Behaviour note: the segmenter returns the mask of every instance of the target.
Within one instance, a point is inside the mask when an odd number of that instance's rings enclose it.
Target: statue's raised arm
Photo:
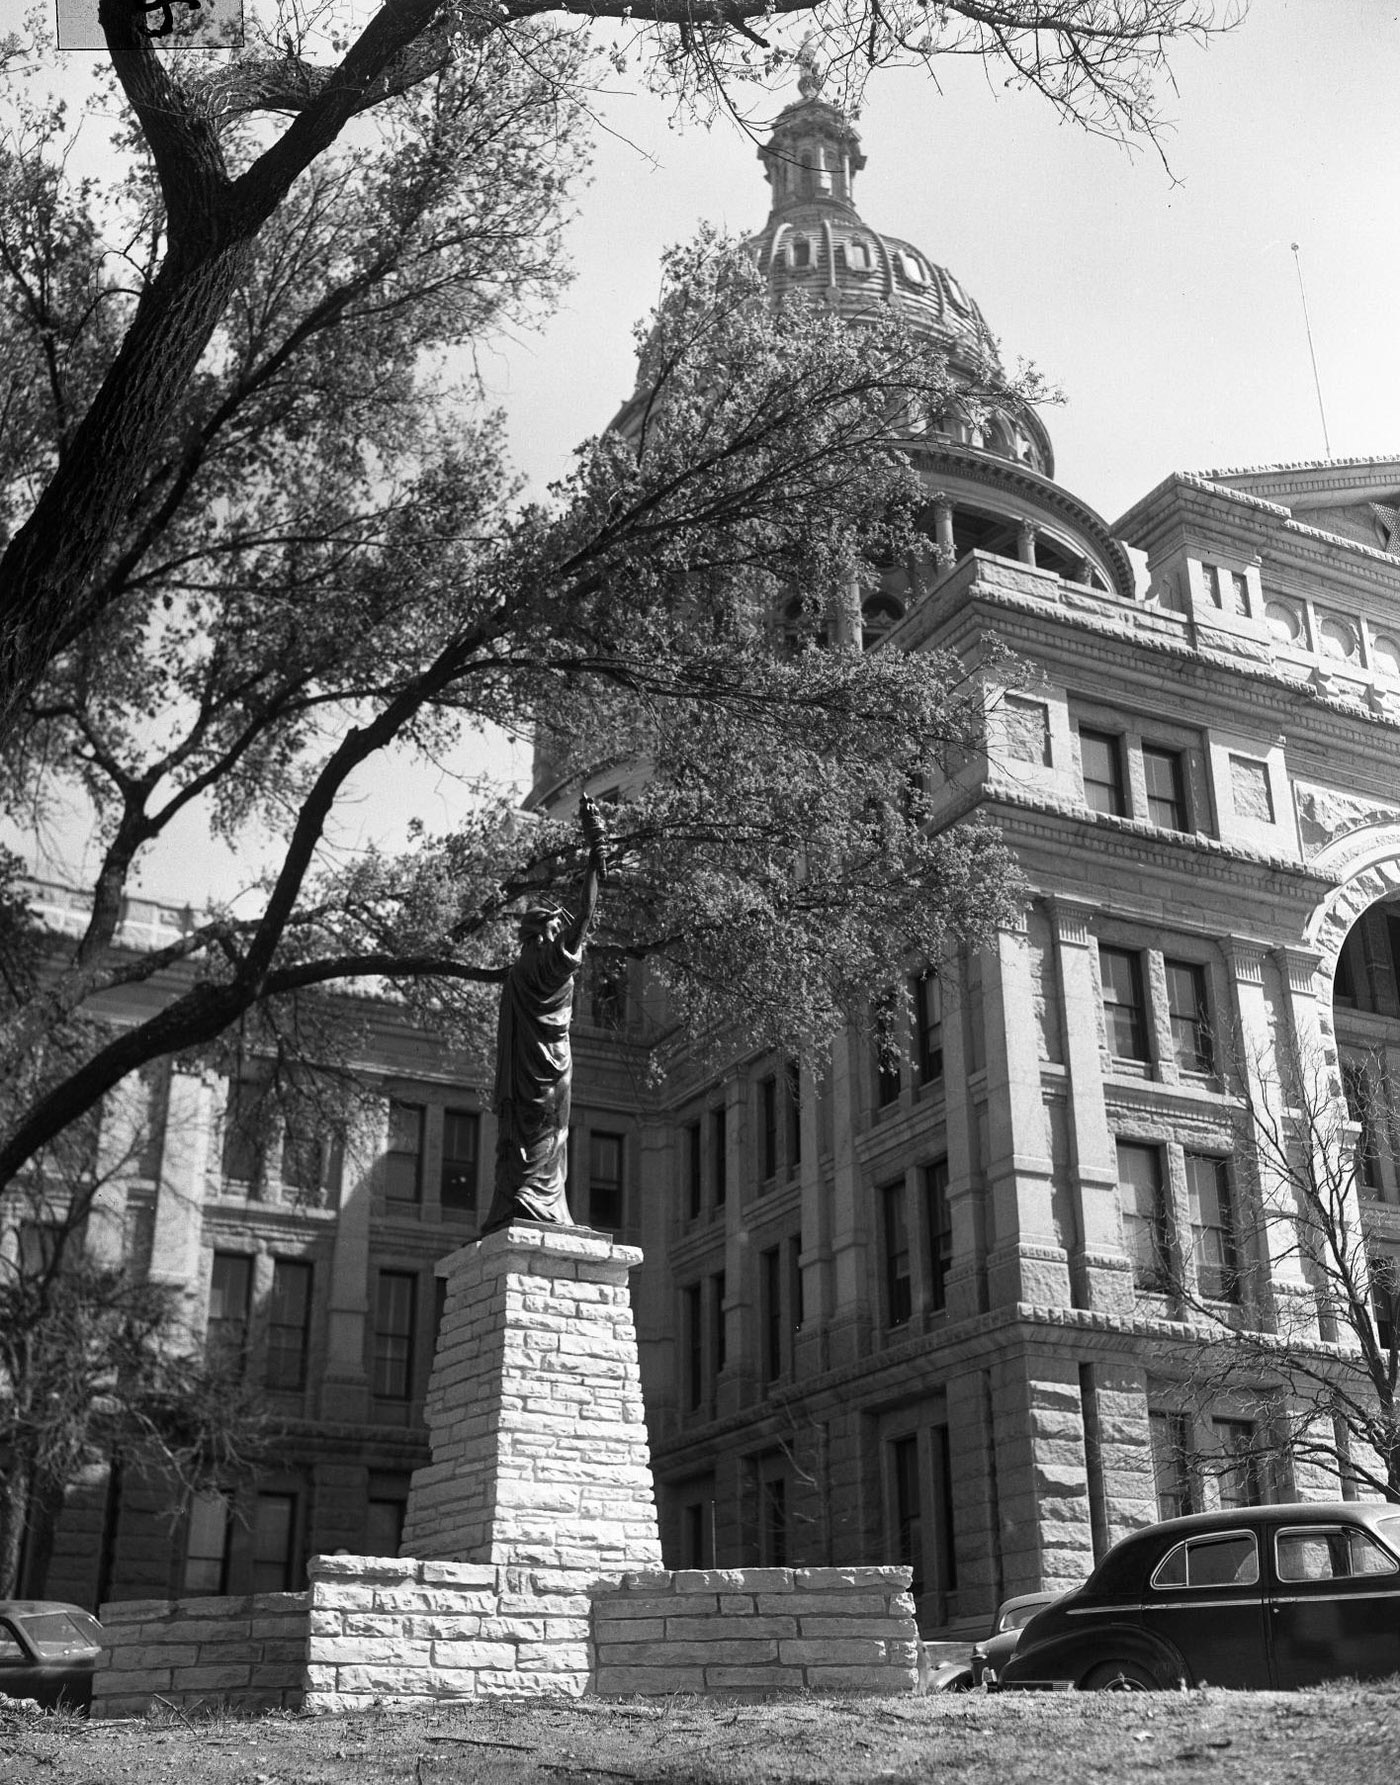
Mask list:
[[[503,983],[498,1028],[494,1106],[498,1123],[493,1201],[482,1229],[483,1236],[518,1219],[573,1225],[566,1194],[572,1069],[570,1034],[575,981],[606,873],[605,837],[596,804],[585,794],[580,798],[579,817],[588,852],[577,917],[557,904],[534,903],[520,921],[519,954]]]

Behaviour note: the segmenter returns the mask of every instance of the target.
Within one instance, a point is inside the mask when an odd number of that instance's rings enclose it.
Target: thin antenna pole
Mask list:
[[[1327,424],[1302,271],[1299,243],[1295,242],[1289,244],[1294,256],[1314,381],[1324,441],[1325,455],[1329,461],[1332,457]]]

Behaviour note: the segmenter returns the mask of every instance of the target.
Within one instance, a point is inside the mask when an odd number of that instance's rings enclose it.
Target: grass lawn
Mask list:
[[[1400,1683],[1400,1678],[1379,1685],[1327,1687],[1300,1693],[1024,1694],[885,1699],[790,1699],[764,1704],[726,1704],[692,1698],[612,1704],[596,1700],[470,1704],[428,1712],[365,1713],[319,1718],[279,1715],[253,1721],[168,1711],[145,1722],[105,1723],[31,1713],[0,1700],[0,1779],[7,1785],[376,1785],[589,1785],[620,1780],[705,1785],[763,1785],[779,1781],[823,1782],[957,1780],[959,1785],[1025,1779],[1035,1785],[1082,1785],[1086,1779],[1161,1781],[1165,1785],[1394,1785],[1400,1774]]]

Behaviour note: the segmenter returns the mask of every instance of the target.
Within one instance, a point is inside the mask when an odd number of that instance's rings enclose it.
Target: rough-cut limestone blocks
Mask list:
[[[447,1296],[425,1411],[434,1461],[414,1475],[402,1545],[406,1556],[550,1569],[624,1570],[660,1564],[660,1544],[627,1276],[643,1255],[589,1230],[518,1223],[452,1253],[438,1268],[447,1279]]]
[[[625,1576],[616,1591],[594,1596],[595,1691],[600,1694],[737,1693],[758,1695],[780,1690],[913,1692],[918,1686],[919,1643],[907,1567],[777,1568],[638,1573]]]
[[[588,1571],[545,1570],[387,1558],[321,1557],[313,1558],[305,1708],[315,1711],[351,1710],[375,1703],[402,1705],[461,1698],[558,1694],[578,1696],[587,1689],[590,1671]]]
[[[107,1652],[95,1675],[91,1714],[95,1717],[120,1717],[145,1714],[156,1695],[174,1706],[234,1704],[242,1711],[298,1707],[302,1702],[308,1645],[308,1594],[303,1592],[185,1599],[126,1601],[104,1604],[98,1613],[107,1637]]]

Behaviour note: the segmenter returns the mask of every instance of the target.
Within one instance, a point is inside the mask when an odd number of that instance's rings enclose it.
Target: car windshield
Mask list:
[[[102,1644],[101,1630],[96,1621],[81,1613],[50,1612],[29,1614],[17,1620],[38,1654],[45,1659],[55,1659],[88,1653]],[[91,1625],[91,1632],[84,1625]]]

